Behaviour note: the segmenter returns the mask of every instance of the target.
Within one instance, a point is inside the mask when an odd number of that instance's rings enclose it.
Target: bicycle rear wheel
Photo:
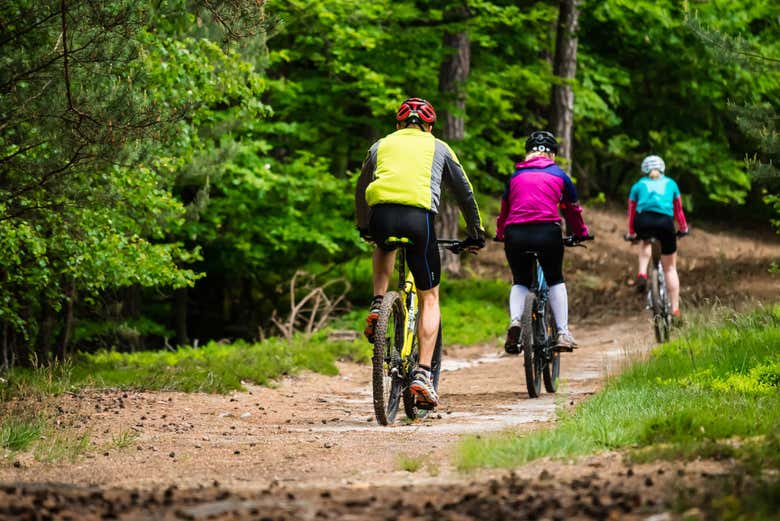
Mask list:
[[[536,301],[536,295],[530,292],[526,297],[524,311],[521,321],[521,326],[523,343],[524,363],[526,386],[530,397],[535,398],[539,396],[541,391],[542,371],[541,355],[537,352],[538,346],[535,345],[534,332],[534,320]]]
[[[560,352],[551,350],[550,346],[554,341],[556,330],[554,319],[552,315],[551,305],[548,299],[545,305],[545,319],[544,328],[548,344],[546,347],[549,349],[550,358],[543,368],[543,380],[546,391],[550,393],[557,392],[560,369]]]
[[[403,368],[401,363],[400,352],[403,346],[404,336],[404,309],[400,296],[395,290],[386,294],[382,302],[375,332],[374,352],[372,359],[373,370],[372,375],[373,401],[376,420],[381,425],[386,425],[395,421],[403,388]]]
[[[662,299],[658,268],[653,268],[650,274],[650,282],[652,306],[653,322],[654,331],[657,342],[662,343],[668,340],[669,333],[665,316],[665,307]]]

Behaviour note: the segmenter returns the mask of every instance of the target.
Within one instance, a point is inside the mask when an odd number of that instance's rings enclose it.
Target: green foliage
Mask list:
[[[313,0],[149,3],[124,0],[65,4],[65,13],[44,4],[10,0],[0,7],[5,37],[0,43],[0,331],[16,363],[65,353],[75,338],[84,350],[106,343],[135,346],[133,331],[148,341],[163,332],[184,344],[188,339],[255,338],[269,328],[272,312],[286,309],[287,280],[299,269],[324,277],[366,250],[352,227],[354,177],[371,143],[394,128],[393,112],[403,98],[413,94],[431,99],[440,114],[457,111],[455,101],[439,91],[437,75],[448,50],[442,43],[445,34],[464,30],[471,41],[464,139],[452,144],[480,195],[480,204],[495,199],[522,150],[528,130],[548,126],[556,6],[548,2],[472,1],[465,19],[445,18],[445,3],[411,1]],[[583,197],[623,198],[638,174],[638,163],[647,152],[661,153],[685,195],[686,209],[699,212],[738,204],[780,212],[776,179],[753,191],[747,171],[776,162],[777,135],[772,115],[780,92],[778,29],[774,2],[587,1],[582,3],[575,99],[575,159],[571,166]],[[444,315],[454,343],[488,340],[487,332],[458,322],[460,314],[473,310],[466,297]],[[494,324],[502,309],[473,306],[483,324]],[[362,300],[367,279],[361,278],[349,297]]]
[[[198,10],[188,10],[185,0],[162,3],[153,8],[143,3],[123,1],[63,4],[64,11],[20,0],[3,3],[4,35],[0,63],[0,110],[2,114],[0,142],[0,280],[0,321],[12,328],[3,337],[35,347],[38,343],[44,356],[56,333],[65,340],[70,324],[52,325],[52,317],[67,305],[82,304],[89,310],[105,292],[131,286],[163,288],[191,286],[199,276],[185,265],[200,258],[198,245],[184,246],[175,236],[184,221],[184,205],[171,193],[173,175],[197,144],[192,136],[213,119],[215,107],[240,106],[235,116],[254,117],[266,110],[258,97],[264,85],[253,66],[229,49],[191,32],[204,23]],[[20,358],[28,355],[19,348]]]
[[[508,311],[507,306],[510,284],[506,281],[468,278],[464,279],[446,280],[442,283],[440,296],[444,345],[470,345],[483,342],[498,343],[497,332],[501,332],[508,322]]]
[[[715,325],[696,324],[688,328],[682,337],[656,350],[650,360],[636,364],[571,413],[565,413],[554,431],[520,436],[507,432],[500,435],[465,439],[458,454],[458,465],[462,468],[489,466],[514,466],[542,456],[565,457],[628,447],[651,447],[640,452],[646,457],[711,455],[718,451],[747,458],[756,452],[769,453],[773,445],[760,436],[773,436],[780,424],[780,394],[776,385],[780,340],[780,305],[743,316],[734,315]],[[743,450],[723,449],[733,439],[745,441]]]

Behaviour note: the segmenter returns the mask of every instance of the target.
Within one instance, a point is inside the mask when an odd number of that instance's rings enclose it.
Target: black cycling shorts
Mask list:
[[[635,214],[633,225],[638,238],[657,238],[661,243],[661,253],[667,255],[675,253],[677,249],[676,244],[676,234],[673,217],[668,215],[655,212],[648,211]]]
[[[435,214],[425,209],[410,206],[393,204],[380,204],[372,207],[369,225],[369,232],[379,247],[386,251],[393,251],[398,246],[386,244],[390,237],[405,237],[411,241],[411,245],[406,247],[406,258],[407,264],[414,278],[417,289],[426,290],[436,287],[440,283],[441,265],[440,257],[434,225]]]
[[[505,231],[505,251],[513,276],[513,283],[529,287],[536,276],[532,269],[532,256],[529,252],[537,252],[538,261],[542,269],[548,286],[552,286],[564,282],[562,270],[564,249],[560,224],[553,222],[544,223],[510,224]]]

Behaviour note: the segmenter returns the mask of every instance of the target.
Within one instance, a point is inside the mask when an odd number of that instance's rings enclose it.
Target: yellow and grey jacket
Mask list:
[[[370,216],[370,207],[384,203],[405,205],[422,208],[437,214],[440,202],[442,181],[451,190],[464,216],[467,226],[467,236],[481,239],[483,232],[480,215],[471,185],[454,152],[444,141],[438,139],[431,133],[414,128],[405,128],[389,134],[372,145],[363,164],[361,175],[358,180],[355,199],[358,228],[367,229]]]

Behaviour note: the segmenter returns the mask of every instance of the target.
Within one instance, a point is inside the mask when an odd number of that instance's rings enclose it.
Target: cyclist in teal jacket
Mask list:
[[[628,239],[645,238],[653,237],[661,242],[661,259],[670,299],[673,316],[679,318],[679,293],[680,287],[678,274],[676,268],[677,249],[676,238],[688,234],[688,225],[683,211],[680,191],[675,181],[665,176],[665,163],[658,155],[649,155],[641,162],[641,171],[646,175],[635,183],[631,189],[628,202]],[[641,292],[645,292],[647,285],[647,270],[649,261],[652,255],[651,243],[645,240],[641,242],[638,257],[637,289]],[[675,220],[678,227],[675,231]]]

